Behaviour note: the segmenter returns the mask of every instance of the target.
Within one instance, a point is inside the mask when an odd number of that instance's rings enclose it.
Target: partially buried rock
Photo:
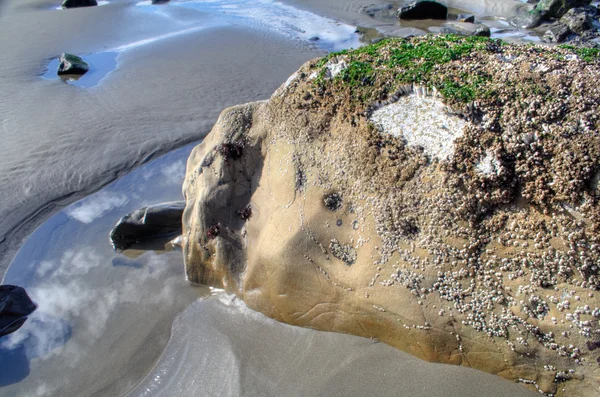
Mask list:
[[[491,36],[491,32],[489,28],[489,27],[482,26],[482,27],[477,28],[472,34],[472,36],[485,37],[489,37]]]
[[[418,1],[409,4],[400,9],[397,14],[399,19],[409,20],[432,19],[437,19],[446,20],[448,11],[447,7],[435,1]]]
[[[20,287],[12,285],[0,285],[0,337],[16,331],[24,324],[28,317],[37,307],[37,306],[30,298],[24,289]]]
[[[457,16],[457,20],[458,22],[469,23],[474,23],[475,21],[475,16],[471,14],[460,14]]]
[[[121,218],[111,232],[110,237],[111,242],[115,250],[124,250],[156,240],[164,240],[162,246],[164,246],[174,236],[181,233],[182,224],[181,223],[182,216],[185,204],[182,200],[177,202],[170,202],[141,208]]]
[[[171,0],[152,0],[152,4],[164,4],[169,2]]]
[[[67,8],[77,8],[82,7],[97,6],[98,4],[96,0],[64,0],[62,4],[62,7],[66,9]]]
[[[72,54],[64,53],[59,57],[59,65],[57,73],[59,75],[77,75],[81,76],[89,71],[89,64],[80,57]]]

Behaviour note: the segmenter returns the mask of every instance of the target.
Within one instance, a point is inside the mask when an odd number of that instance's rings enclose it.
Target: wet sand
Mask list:
[[[176,10],[185,15],[181,18],[148,11],[127,2],[70,10],[53,10],[57,2],[10,0],[4,3],[0,20],[0,62],[2,66],[0,108],[0,136],[2,140],[0,149],[0,274],[4,271],[25,237],[58,208],[83,197],[153,157],[189,142],[198,140],[208,132],[222,109],[230,105],[266,98],[306,60],[325,54],[319,47],[246,25],[222,24],[209,14],[198,11]],[[40,78],[50,61],[65,51],[77,54],[96,53],[120,48],[117,68],[96,86],[84,90],[59,81]],[[198,30],[150,42],[143,41],[191,28]]]
[[[108,233],[120,217],[142,206],[158,202],[180,200],[186,159],[192,147],[188,145],[159,158],[123,177],[116,182],[55,214],[32,234],[15,258],[6,275],[6,282],[23,286],[39,306],[19,331],[0,339],[0,396],[120,396],[135,386],[151,369],[161,354],[169,338],[172,323],[176,316],[197,298],[211,293],[207,287],[193,286],[186,282],[180,252],[129,251],[124,254],[115,253],[109,244]]]
[[[145,253],[134,259],[112,253],[106,235],[119,216],[142,205],[180,198],[175,157],[190,149],[169,154],[159,171],[144,167],[90,196],[104,186],[163,153],[204,137],[223,107],[266,98],[306,60],[358,43],[353,26],[366,26],[399,35],[418,33],[414,27],[402,27],[358,13],[359,7],[372,2],[333,0],[286,0],[275,14],[265,14],[257,5],[247,17],[239,11],[240,1],[229,10],[180,4],[175,6],[138,6],[136,2],[114,0],[100,7],[56,11],[59,0],[6,0],[0,3],[1,88],[0,105],[0,275],[15,258],[3,281],[24,285],[41,307],[19,332],[3,339],[0,348],[0,395],[98,395],[123,395],[147,375],[162,354],[175,316],[207,290],[190,286],[184,280],[180,253]],[[169,350],[135,395],[146,388],[163,390],[164,384],[152,383],[170,357],[176,358],[167,370],[171,395],[193,394],[214,386],[215,395],[298,394],[334,395],[353,390],[376,395],[395,395],[401,389],[414,396],[421,388],[426,395],[447,395],[444,383],[414,382],[414,378],[438,378],[454,384],[454,395],[463,395],[492,379],[485,387],[501,393],[503,389],[526,393],[520,386],[477,372],[455,367],[433,366],[425,372],[411,373],[410,368],[426,365],[387,346],[354,337],[294,328],[267,320],[236,305],[228,305],[212,300],[197,303],[178,320],[170,346],[179,346],[183,341],[198,342],[185,358]],[[66,83],[48,73],[48,65],[64,51],[95,58],[93,74],[77,83]],[[301,14],[297,25],[288,4],[347,24]],[[393,372],[378,364],[393,361],[399,370]],[[282,348],[290,343],[297,348],[282,355]],[[133,189],[133,180],[151,191]],[[320,377],[302,369],[318,368]],[[238,370],[233,374],[225,370],[231,364]],[[309,40],[316,33],[321,39],[316,43]],[[285,21],[279,27],[269,21]],[[87,196],[84,201],[65,207]],[[338,383],[347,382],[348,390]]]
[[[353,396],[470,397],[532,397],[540,395],[499,377],[464,367],[427,363],[384,344],[354,336],[323,332],[281,324],[249,309],[240,301],[224,294],[193,303],[174,323],[172,338],[159,362],[150,375],[128,397],[257,396],[332,396],[347,397]]]

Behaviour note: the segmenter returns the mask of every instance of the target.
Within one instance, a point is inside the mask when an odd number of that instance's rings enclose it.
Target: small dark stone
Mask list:
[[[343,221],[340,219],[339,218],[336,222],[336,225],[339,227],[343,225]]]
[[[0,337],[16,331],[24,324],[28,317],[37,307],[37,306],[30,298],[24,289],[20,287],[12,285],[0,285]]]
[[[171,0],[152,0],[151,4],[164,4],[169,2]]]
[[[571,33],[569,27],[563,24],[557,24],[553,26],[544,34],[543,39],[547,42],[556,43],[560,43],[565,41]]]
[[[474,23],[475,21],[475,16],[471,14],[460,14],[457,16],[457,20],[458,22],[469,23]]]
[[[399,19],[409,20],[432,19],[439,19],[444,20],[447,18],[448,10],[446,6],[434,1],[426,1],[419,1],[411,3],[401,8],[397,14]]]
[[[309,41],[314,42],[318,41],[321,39],[317,36],[312,36],[314,37],[310,37],[309,40]]]
[[[484,26],[477,28],[472,34],[472,36],[486,37],[490,37],[491,36],[491,32],[489,28]]]
[[[89,71],[89,64],[79,57],[73,54],[63,53],[59,59],[59,66],[57,72],[58,75],[83,75]]]
[[[82,7],[97,6],[98,4],[96,0],[64,0],[62,3],[62,7],[65,8],[77,8]]]

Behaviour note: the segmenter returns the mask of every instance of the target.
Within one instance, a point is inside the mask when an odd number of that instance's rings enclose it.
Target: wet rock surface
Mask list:
[[[58,76],[65,75],[70,75],[81,76],[89,71],[89,64],[80,57],[72,54],[64,53],[59,57],[59,64],[57,72]]]
[[[600,386],[597,345],[600,341],[600,206],[597,183],[600,166],[600,122],[597,111],[600,100],[598,51],[593,49],[519,46],[479,37],[446,36],[388,40],[350,52],[338,53],[306,64],[268,100],[227,109],[202,144],[189,157],[184,191],[187,203],[183,218],[183,252],[189,280],[223,286],[243,298],[250,307],[289,324],[376,338],[427,360],[471,366],[513,380],[549,396],[596,396]],[[423,96],[443,104],[447,120],[459,120],[460,131],[447,131],[442,127],[431,137],[427,129],[390,134],[383,119],[378,127],[371,117],[409,97],[414,104]],[[235,158],[224,157],[218,148],[243,142],[243,151]],[[343,197],[343,205],[333,212],[323,201],[333,192]],[[423,118],[413,123],[432,123],[428,112],[440,113],[438,106],[422,105]],[[236,213],[251,204],[252,218],[242,220]],[[219,234],[207,236],[213,225],[219,225]],[[443,141],[451,137],[453,145],[437,145]],[[340,68],[328,74],[334,64]]]
[[[20,287],[12,285],[0,285],[0,337],[17,331],[25,322],[27,318],[37,307],[35,303],[31,300],[25,290]]]
[[[147,249],[164,249],[167,242],[181,233],[181,221],[183,212],[186,202],[180,201],[178,202],[170,202],[141,208],[121,218],[110,233],[110,240],[115,250],[125,250],[130,248]]]

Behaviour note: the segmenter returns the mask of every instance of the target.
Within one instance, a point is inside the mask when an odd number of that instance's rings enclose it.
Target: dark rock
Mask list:
[[[573,8],[585,6],[590,4],[592,0],[541,0],[536,6],[535,10],[538,11],[545,20],[549,20],[551,18],[561,18],[569,10]]]
[[[546,42],[555,43],[562,43],[568,38],[571,33],[569,27],[561,23],[553,25],[544,35],[543,38]]]
[[[491,32],[489,28],[490,27],[482,26],[480,27],[479,27],[470,35],[474,36],[485,37],[489,37],[491,36]]]
[[[164,4],[169,2],[171,0],[152,0],[151,3],[154,4]]]
[[[447,17],[448,11],[446,6],[434,1],[428,1],[419,1],[408,4],[400,9],[397,14],[399,19],[411,20],[430,19],[440,19],[445,20]]]
[[[576,33],[580,34],[588,30],[592,29],[593,20],[593,16],[586,9],[582,7],[577,7],[579,8],[574,8],[565,13],[560,20],[560,24],[561,23],[569,27],[570,30]]]
[[[89,64],[79,57],[73,54],[63,53],[59,59],[59,65],[57,73],[59,75],[82,75],[86,73],[89,69]]]
[[[361,12],[375,19],[390,19],[396,17],[397,11],[393,4],[385,3],[375,4],[361,7],[360,12]]]
[[[317,36],[312,36],[314,37],[310,37],[309,40],[309,41],[314,42],[318,41],[321,39]]]
[[[16,331],[23,325],[27,318],[37,307],[37,306],[30,298],[24,289],[20,287],[11,285],[0,285],[0,337]]]
[[[92,6],[96,6],[98,5],[96,0],[64,0],[62,4],[63,9],[64,8],[75,8]]]
[[[170,202],[142,208],[135,211],[121,218],[112,230],[110,234],[110,240],[115,250],[125,250],[133,247],[142,246],[148,246],[147,242],[158,239],[167,239],[165,243],[177,234],[181,234],[182,224],[182,216],[185,205],[184,201]],[[151,248],[155,245],[149,245]]]
[[[474,23],[475,21],[475,16],[471,14],[459,14],[457,17],[457,21],[459,22],[470,23]]]

